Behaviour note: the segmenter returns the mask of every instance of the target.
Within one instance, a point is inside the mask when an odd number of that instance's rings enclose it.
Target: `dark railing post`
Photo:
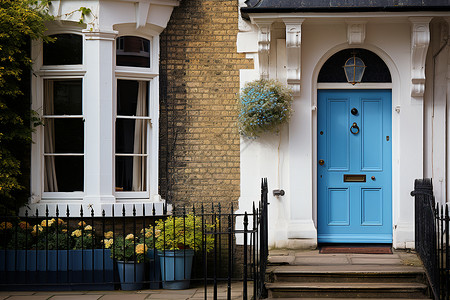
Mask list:
[[[437,236],[439,233],[439,215],[435,207],[435,202],[433,194],[433,187],[431,179],[415,179],[414,191],[410,194],[415,197],[415,244],[416,250],[424,265],[431,287],[435,299],[439,299],[440,295],[439,252],[439,239]]]
[[[244,262],[243,267],[243,300],[247,300],[247,248],[248,240],[247,242],[248,226],[248,220],[247,211],[246,213],[245,211],[243,224],[244,228],[243,235],[244,233],[244,247],[243,252],[244,250],[243,257]]]

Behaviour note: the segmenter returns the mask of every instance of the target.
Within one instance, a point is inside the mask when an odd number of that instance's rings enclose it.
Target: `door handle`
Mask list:
[[[355,134],[355,135],[359,133],[360,130],[356,122],[354,122],[350,128],[350,132],[353,134]]]
[[[319,161],[319,165],[321,166],[325,164],[323,163],[325,163],[323,159],[321,159]]]

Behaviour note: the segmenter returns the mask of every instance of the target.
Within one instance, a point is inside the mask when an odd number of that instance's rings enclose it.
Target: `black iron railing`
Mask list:
[[[448,204],[443,205],[436,203],[433,193],[432,179],[417,179],[415,182],[415,190],[410,193],[415,197],[415,247],[424,265],[431,288],[435,299],[442,299],[449,300],[450,296],[450,269],[449,222],[449,209]]]
[[[261,189],[261,199],[250,212],[236,213],[232,204],[228,207],[213,204],[186,206],[164,206],[162,214],[157,214],[155,208],[147,212],[144,207],[139,217],[136,212],[137,207],[133,206],[131,214],[123,207],[119,213],[111,207],[111,217],[102,210],[101,217],[96,216],[92,208],[87,212],[82,208],[74,214],[66,207],[57,207],[53,216],[46,210],[42,215],[38,210],[32,215],[27,210],[22,218],[5,215],[0,217],[0,290],[28,289],[33,290],[60,289],[99,290],[157,288],[185,288],[189,286],[204,286],[206,300],[209,294],[217,299],[218,284],[227,284],[227,299],[231,299],[232,287],[237,282],[243,283],[243,299],[261,299],[264,295],[264,276],[268,253],[267,226],[267,180],[263,179]]]

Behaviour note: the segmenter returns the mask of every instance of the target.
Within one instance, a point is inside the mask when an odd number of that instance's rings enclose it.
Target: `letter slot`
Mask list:
[[[364,174],[344,174],[343,176],[344,182],[366,182],[366,175]]]

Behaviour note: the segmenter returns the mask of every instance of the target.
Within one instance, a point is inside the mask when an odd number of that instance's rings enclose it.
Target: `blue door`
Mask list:
[[[318,200],[318,243],[392,243],[392,183],[391,98],[391,90],[318,90],[318,160],[317,164]]]

